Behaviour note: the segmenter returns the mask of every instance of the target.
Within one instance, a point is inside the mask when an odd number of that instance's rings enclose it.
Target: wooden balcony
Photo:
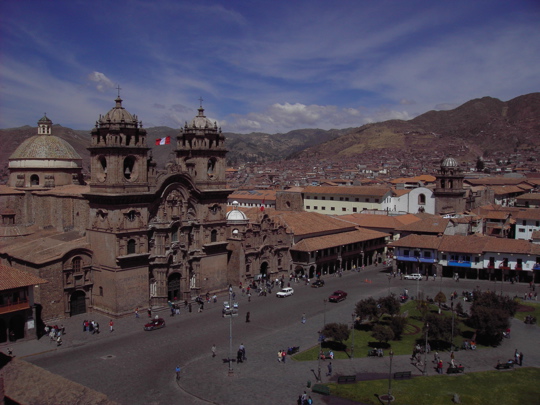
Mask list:
[[[17,311],[24,310],[29,308],[29,304],[28,300],[24,300],[26,301],[21,301],[17,303],[13,304],[9,304],[1,305],[0,308],[0,314],[3,314]]]

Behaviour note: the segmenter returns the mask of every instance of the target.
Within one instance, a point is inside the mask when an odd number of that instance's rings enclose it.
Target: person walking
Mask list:
[[[278,358],[278,362],[280,362],[281,364],[282,360],[282,351],[280,350],[278,350],[278,355],[277,353]]]
[[[112,319],[111,319],[109,323],[110,331],[111,332],[113,332],[114,328],[113,329],[114,323]]]
[[[246,314],[246,323],[249,323],[250,321],[250,314],[249,310]]]
[[[328,371],[327,376],[331,376],[332,372],[332,363],[330,362],[327,367],[328,369]]]
[[[151,306],[150,308],[149,306],[147,311],[148,315],[148,318],[151,318],[152,314]]]
[[[302,315],[301,321],[303,325],[304,324],[306,323],[306,316],[304,312]]]
[[[519,354],[519,365],[522,366],[523,360],[523,354],[521,351]]]
[[[177,365],[175,370],[176,376],[176,377],[177,382],[180,378],[181,368],[179,365]]]
[[[213,359],[215,356],[216,358],[216,346],[214,343],[211,349]]]
[[[139,314],[139,310],[138,306],[135,310],[135,318],[140,318]]]

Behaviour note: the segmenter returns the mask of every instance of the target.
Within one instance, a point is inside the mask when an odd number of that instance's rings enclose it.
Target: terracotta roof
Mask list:
[[[494,192],[495,195],[502,195],[516,193],[523,193],[523,189],[517,186],[505,185],[501,186],[492,186],[491,188]]]
[[[0,195],[24,195],[25,193],[26,192],[4,185],[0,185]]]
[[[523,200],[536,201],[540,201],[540,193],[528,193],[526,194],[521,195],[517,197],[516,196],[516,200]]]
[[[405,224],[400,220],[401,216],[375,215],[377,214],[364,214],[356,213],[358,214],[353,214],[338,216],[339,219],[352,222],[360,226],[368,228],[378,228],[395,229]],[[413,216],[414,221],[420,221],[420,219]],[[406,223],[410,223],[408,217]]]
[[[488,177],[473,179],[466,179],[463,181],[472,185],[494,185],[492,186],[499,185],[516,185],[528,181],[528,179],[524,178],[500,177]]]
[[[385,233],[364,229],[363,229],[360,230],[316,237],[306,238],[294,245],[291,249],[297,251],[310,252],[354,243],[366,241],[385,237],[390,235]]]
[[[439,246],[439,251],[444,252],[455,252],[475,254],[479,254],[483,253],[485,245],[487,244],[489,237],[478,235],[465,236],[457,235],[446,235],[442,237],[441,242]]]
[[[228,199],[236,199],[240,200],[244,199],[259,200],[267,199],[265,200],[275,200],[276,196],[276,190],[237,190],[228,196]]]
[[[540,220],[540,209],[528,209],[521,211],[517,212],[514,216],[515,220],[520,219],[526,220],[524,219],[536,220]]]
[[[0,289],[1,291],[18,288],[47,283],[48,281],[42,279],[24,271],[5,265],[0,265]]]
[[[433,235],[419,235],[413,234],[399,239],[398,241],[392,242],[388,245],[391,247],[408,247],[412,248],[433,249],[437,250],[443,238]]]
[[[484,252],[504,253],[525,254],[530,254],[533,244],[529,242],[524,240],[520,240],[501,238],[492,237],[488,239],[486,246],[485,244]]]
[[[398,231],[412,232],[419,233],[438,233],[443,234],[445,231],[451,219],[439,217],[435,217],[433,218],[427,218],[420,221],[404,225],[397,228]]]

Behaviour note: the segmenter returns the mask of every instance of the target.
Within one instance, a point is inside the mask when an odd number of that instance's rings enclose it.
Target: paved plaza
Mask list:
[[[303,350],[317,344],[317,332],[325,322],[351,322],[351,315],[357,301],[369,295],[378,296],[408,288],[411,295],[416,295],[416,288],[433,297],[441,288],[448,296],[453,291],[471,290],[478,285],[483,291],[489,288],[513,295],[522,295],[528,285],[469,280],[410,281],[390,279],[376,268],[370,268],[362,274],[348,272],[342,277],[326,278],[326,286],[320,289],[312,289],[302,284],[293,284],[295,295],[281,300],[274,296],[254,297],[248,303],[246,297],[239,296],[240,315],[231,321],[221,317],[221,302],[228,298],[220,295],[218,304],[207,305],[203,313],[192,312],[171,318],[167,311],[158,312],[168,323],[165,329],[149,332],[142,331],[142,326],[148,319],[142,311],[140,320],[130,317],[115,320],[115,332],[108,331],[108,318],[97,314],[86,314],[65,320],[66,333],[63,345],[58,347],[47,338],[2,346],[3,352],[9,345],[17,356],[103,393],[113,400],[125,404],[216,404],[225,405],[252,404],[295,404],[298,397],[307,387],[307,382],[315,383],[320,363],[322,382],[337,380],[338,375],[357,375],[357,380],[389,376],[389,356],[333,360],[333,376],[326,377],[327,363],[293,361],[289,359],[284,363],[277,362],[277,350],[299,345]],[[456,362],[464,365],[466,372],[492,370],[497,362],[511,358],[516,348],[524,353],[524,366],[540,367],[540,328],[512,320],[512,337],[493,350],[456,351]],[[417,377],[423,373],[411,363],[409,355],[393,356],[392,371],[410,371]],[[348,291],[349,299],[337,304],[324,303],[323,298],[339,287]],[[82,321],[87,318],[100,322],[102,332],[96,336],[82,331]],[[240,343],[245,344],[247,360],[240,364],[223,362],[230,354],[235,358]],[[345,404],[349,402],[312,393],[315,403]],[[431,354],[428,358],[428,375],[436,375]],[[179,382],[175,382],[174,369],[178,362],[182,369]],[[444,363],[450,362],[449,352],[441,352]],[[217,356],[212,358],[211,345],[217,345]],[[250,323],[245,323],[245,313],[249,310],[251,314]],[[302,313],[306,313],[307,323],[301,323]],[[232,329],[232,344],[228,338]]]

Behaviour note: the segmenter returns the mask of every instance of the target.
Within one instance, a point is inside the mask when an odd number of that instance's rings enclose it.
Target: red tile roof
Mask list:
[[[0,289],[1,291],[18,288],[47,283],[47,281],[26,272],[14,268],[9,266],[0,264]]]
[[[345,245],[360,242],[381,238],[383,238],[390,235],[385,233],[364,229],[360,230],[316,237],[306,238],[294,245],[290,250],[309,252]]]

